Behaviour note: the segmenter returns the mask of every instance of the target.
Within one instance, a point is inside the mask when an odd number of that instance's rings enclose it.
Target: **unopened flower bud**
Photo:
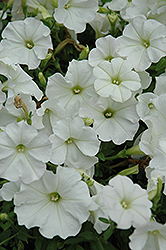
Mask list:
[[[108,14],[108,19],[113,26],[117,21],[118,19],[118,15],[116,13],[112,12],[111,14]]]
[[[21,119],[23,118],[19,117],[17,118],[17,122],[19,122],[23,120]]]
[[[41,84],[45,86],[46,84],[46,80],[42,72],[39,72],[38,75],[39,81],[40,79]]]
[[[89,47],[87,44],[86,47],[85,46],[83,50],[79,55],[78,61],[79,60],[81,60],[86,59],[89,53]]]
[[[1,221],[6,220],[7,220],[8,216],[6,213],[1,213],[0,216],[0,220],[3,220]]]

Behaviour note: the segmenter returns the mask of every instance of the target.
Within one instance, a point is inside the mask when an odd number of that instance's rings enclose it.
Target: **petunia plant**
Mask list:
[[[0,250],[16,249],[53,250],[165,250],[166,238],[166,166],[166,48],[166,1],[142,0],[138,1],[114,0],[2,0],[0,4]]]

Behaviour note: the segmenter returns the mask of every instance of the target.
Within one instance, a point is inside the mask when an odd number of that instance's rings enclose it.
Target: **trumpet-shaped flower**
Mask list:
[[[60,164],[64,163],[70,167],[87,169],[93,166],[99,160],[94,156],[98,153],[100,142],[97,138],[97,134],[91,127],[85,126],[83,120],[79,117],[72,118],[74,119],[69,118],[58,121],[54,126],[53,129],[54,134],[49,137],[53,145],[52,152],[51,161],[56,164]]]
[[[108,210],[108,213],[111,219],[112,220],[117,223],[117,228],[124,229],[128,229],[132,226],[136,227],[145,223],[148,222],[151,216],[151,212],[150,208],[152,207],[152,203],[148,200],[148,195],[147,191],[141,188],[138,184],[134,184],[131,179],[125,176],[121,176],[119,175],[110,180],[108,186],[103,187],[103,191],[102,192],[104,203]]]
[[[20,178],[24,183],[29,183],[40,178],[44,174],[46,167],[45,163],[50,160],[51,152],[51,145],[46,134],[38,132],[35,128],[27,124],[23,121],[17,123],[11,123],[7,125],[4,131],[0,133],[0,163],[1,167],[0,170],[0,174],[1,178],[5,178],[11,181],[16,181]]]
[[[35,96],[38,100],[40,100],[43,94],[42,92],[37,85],[27,73],[18,65],[13,68],[8,66],[4,66],[4,70],[5,69],[2,74],[8,78],[8,80],[3,83],[4,87],[3,86],[3,90],[8,91],[8,98],[13,97],[21,93],[28,94]]]
[[[84,31],[86,27],[86,23],[90,22],[91,21],[95,18],[96,13],[98,9],[98,0],[62,0],[64,1],[59,0],[58,2],[58,6],[59,7],[55,8],[54,15],[55,20],[59,23],[63,23],[63,25],[69,29],[73,30],[77,33],[80,33]]]
[[[78,61],[74,60],[71,60],[73,61],[69,63],[69,65],[65,78],[60,74],[59,73],[55,73],[55,74],[48,78],[48,82],[46,90],[46,94],[49,99],[58,99],[59,103],[68,111],[75,106],[79,109],[79,105],[81,104],[83,100],[86,100],[93,96],[97,96],[97,95],[94,88],[94,82],[95,78],[93,75],[93,70],[91,66],[89,65],[87,60]]]
[[[19,224],[24,225],[28,228],[38,226],[40,232],[43,236],[48,238],[52,238],[57,235],[64,239],[70,236],[74,236],[80,231],[82,223],[86,221],[90,214],[89,210],[94,211],[92,210],[97,209],[97,205],[93,203],[92,199],[90,197],[88,188],[85,182],[81,181],[81,176],[77,170],[58,166],[57,170],[57,174],[53,174],[52,172],[46,171],[40,180],[34,182],[28,185],[24,184],[21,184],[20,192],[16,193],[14,198],[15,208],[15,212],[17,215]]]
[[[80,108],[79,115],[84,118],[88,117],[94,120],[93,127],[99,136],[102,141],[108,141],[112,140],[116,144],[120,144],[128,140],[132,140],[139,126],[138,122],[139,118],[136,112],[136,102],[132,98],[125,102],[124,103],[116,102],[110,98],[104,98],[100,97],[99,99],[93,98],[87,102],[84,102]]]
[[[139,75],[136,72],[132,71],[133,66],[126,60],[121,59],[123,58],[115,58],[111,60],[111,63],[106,61],[101,62],[99,65],[94,68],[94,75],[96,78],[94,85],[96,91],[100,96],[105,97],[109,97],[109,96],[114,100],[118,102],[124,102],[128,100],[132,95],[133,92],[141,88],[141,84]]]
[[[31,17],[29,17],[24,20],[20,20],[11,22],[6,26],[2,33],[2,38],[4,39],[1,41],[3,45],[17,57],[18,57],[18,63],[28,65],[29,70],[30,69],[34,69],[38,67],[41,61],[41,60],[45,58],[48,52],[48,49],[53,49],[52,40],[51,42],[50,32],[49,28],[42,23],[42,22]]]
[[[96,48],[92,49],[89,54],[89,61],[88,59],[89,64],[93,67],[97,66],[100,62],[107,60],[107,61],[111,61],[113,58],[118,56],[117,52],[116,52],[118,48],[117,40],[113,36],[109,35],[105,37],[102,37],[96,40]]]
[[[149,250],[147,249],[156,250],[165,250],[166,242],[166,224],[161,224],[155,221],[149,221],[149,222],[143,225],[142,225],[135,229],[133,234],[129,236],[130,241],[129,245],[131,250]]]
[[[165,36],[166,30],[166,26],[157,21],[151,19],[147,20],[143,17],[135,17],[125,28],[122,36],[118,38],[119,46],[119,50],[118,52],[121,57],[127,56],[127,58],[135,69],[137,71],[142,71],[146,69],[150,66],[152,62],[158,62],[161,57],[165,56],[166,52],[166,40]]]

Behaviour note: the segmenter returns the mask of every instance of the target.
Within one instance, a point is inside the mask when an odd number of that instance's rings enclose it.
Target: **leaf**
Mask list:
[[[57,240],[55,240],[57,239],[53,240],[50,242],[49,243],[47,247],[47,250],[57,250]]]
[[[105,218],[101,217],[99,217],[99,220],[103,222],[103,223],[110,224],[109,220]]]
[[[155,68],[156,71],[159,71],[166,68],[166,57],[164,57],[160,59]]]
[[[35,243],[35,247],[36,249],[34,250],[42,250],[42,243],[41,239],[36,239]]]
[[[114,229],[115,228],[110,226],[104,233],[104,239],[107,240],[108,240],[113,233]]]
[[[79,237],[80,237],[86,240],[87,241],[89,241],[94,240],[95,236],[92,232],[88,231],[85,232],[81,233],[80,232]]]
[[[76,246],[75,250],[83,250],[85,249],[80,246],[80,245],[76,245]]]
[[[105,157],[103,153],[101,152],[100,151],[97,155],[97,156],[100,160],[105,161]]]

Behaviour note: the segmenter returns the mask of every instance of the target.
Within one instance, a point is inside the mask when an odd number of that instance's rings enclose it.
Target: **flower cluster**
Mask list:
[[[166,23],[164,17],[166,13],[166,4],[161,1],[144,0],[139,1],[115,0],[109,1],[105,4],[96,0],[46,0],[22,1],[18,0],[6,5],[1,12],[0,74],[0,178],[5,181],[0,191],[1,200],[13,202],[19,225],[24,225],[29,229],[37,226],[44,237],[51,239],[55,236],[60,236],[63,240],[70,236],[76,236],[80,231],[84,222],[90,220],[98,234],[107,229],[112,221],[118,230],[136,228],[130,236],[129,248],[134,250],[159,249],[164,250],[166,241],[166,225],[154,219],[156,206],[159,201],[156,197],[166,194],[166,186],[162,189],[159,184],[165,183],[166,167],[166,72],[161,72],[156,76],[151,74],[150,67],[163,60],[166,55]],[[117,175],[113,174],[101,184],[95,180],[95,171],[102,160],[106,160],[103,151],[103,145],[117,145],[122,148],[127,141],[134,141],[137,146],[128,150],[124,149],[117,155],[121,158],[130,156],[135,157],[134,149],[139,147],[139,153],[149,156],[149,161],[145,171],[148,184],[143,187],[135,182],[129,167]],[[90,49],[79,43],[79,33],[89,29],[94,32],[96,38],[95,45]],[[110,150],[109,155],[111,160],[116,158],[115,152]],[[144,131],[140,134],[140,124],[144,124]],[[8,24],[4,25],[5,19],[9,20]],[[69,45],[69,52],[64,48]]]

